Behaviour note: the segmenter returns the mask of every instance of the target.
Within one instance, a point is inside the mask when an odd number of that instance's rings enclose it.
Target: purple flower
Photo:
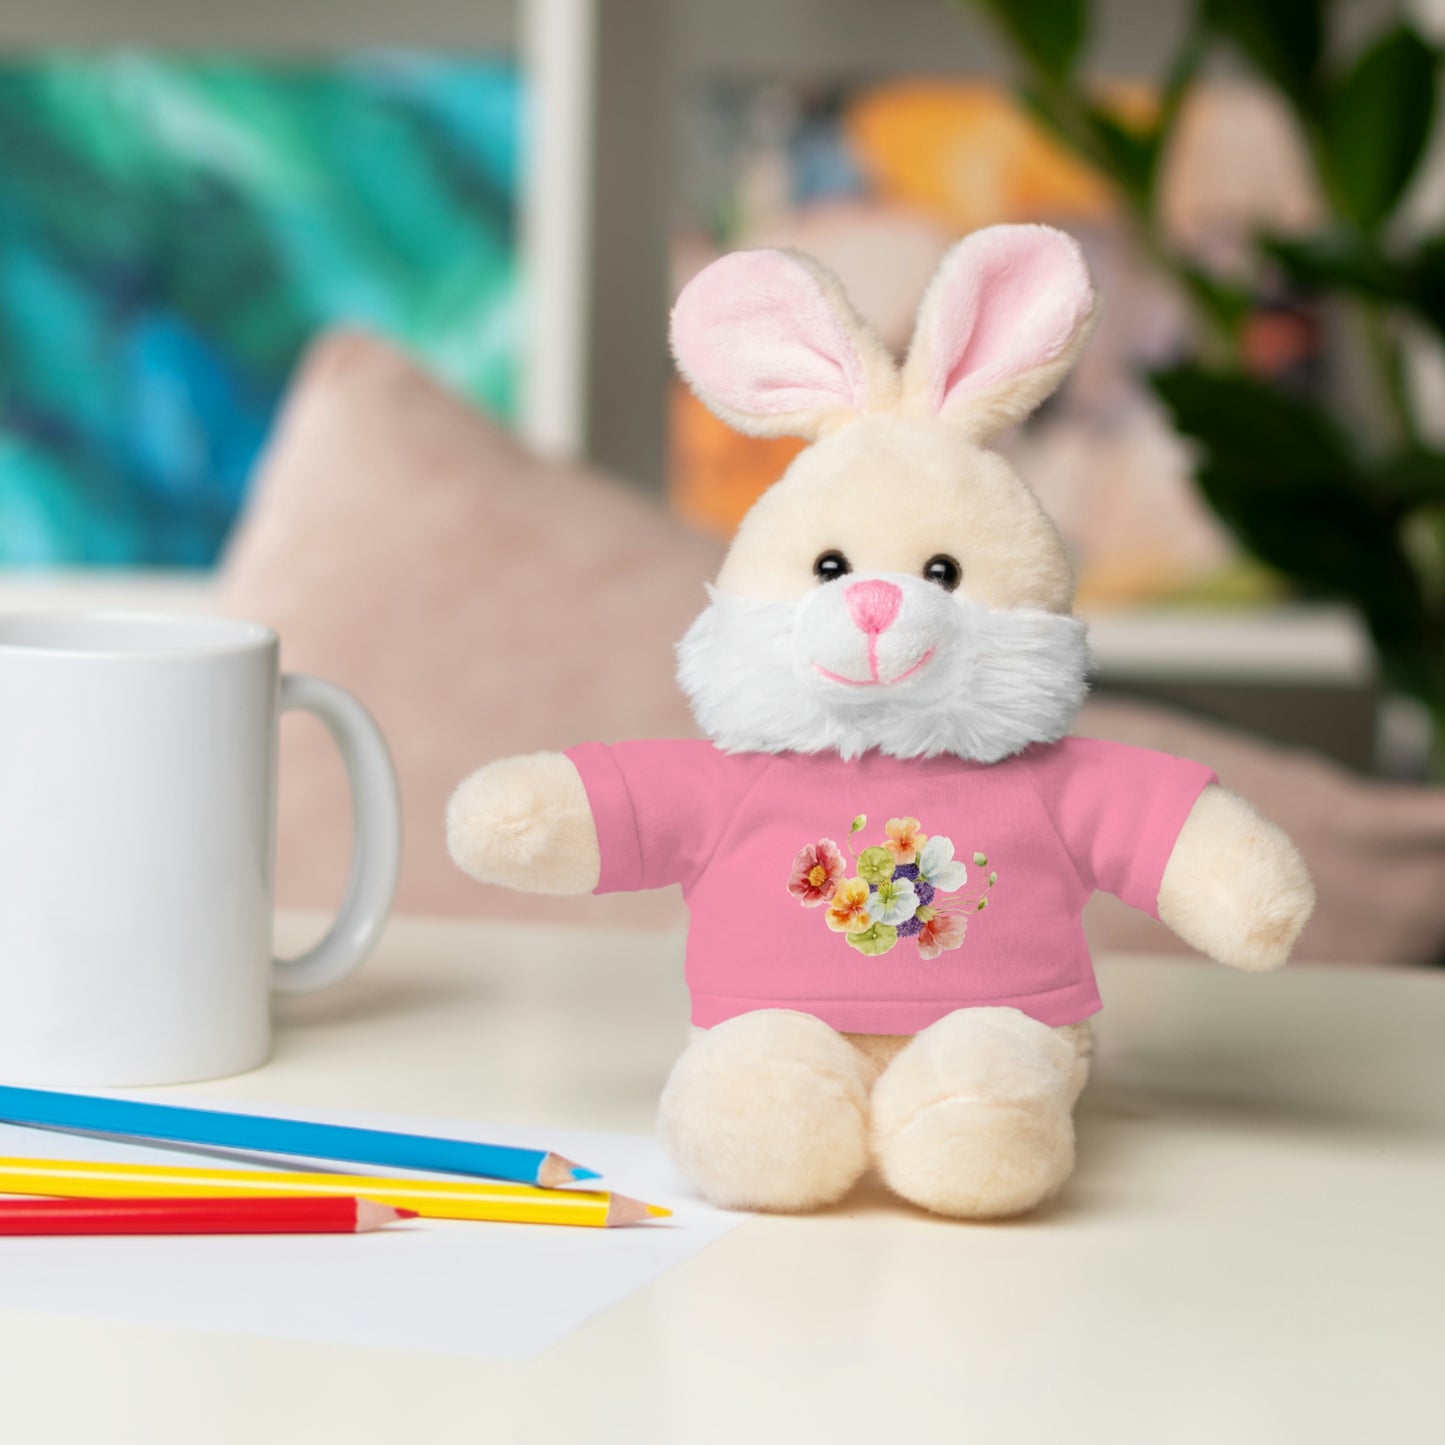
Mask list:
[[[932,904],[935,892],[934,886],[921,877],[918,862],[896,865],[893,876],[895,880],[907,880],[912,883],[918,907]],[[920,933],[924,927],[924,921],[914,915],[896,925],[899,937],[911,937]]]

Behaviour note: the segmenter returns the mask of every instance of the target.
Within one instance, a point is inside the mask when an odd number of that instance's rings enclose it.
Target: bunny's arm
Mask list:
[[[1239,796],[1213,783],[1200,793],[1174,844],[1159,886],[1158,917],[1184,940],[1221,963],[1246,970],[1264,970],[1282,966],[1314,909],[1315,893],[1304,862],[1287,836]]]
[[[600,852],[597,831],[582,778],[573,762],[564,754],[545,752],[508,758],[488,764],[464,780],[453,793],[446,815],[449,852],[459,868],[479,881],[536,893],[559,895],[586,894],[599,884]]]

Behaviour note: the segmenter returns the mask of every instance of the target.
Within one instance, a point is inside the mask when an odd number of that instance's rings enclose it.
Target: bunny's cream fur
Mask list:
[[[678,365],[698,393],[724,420],[761,435],[797,434],[814,441],[744,519],[704,612],[679,646],[679,676],[705,734],[724,752],[948,755],[987,765],[1063,736],[1084,693],[1087,659],[1066,555],[1053,525],[1003,458],[983,445],[1042,401],[1070,367],[1091,330],[1096,304],[1080,251],[1068,237],[1041,227],[997,227],[965,239],[947,256],[923,304],[912,351],[901,372],[818,264],[783,252],[744,253],[715,263],[685,290],[673,318]],[[809,1013],[764,1007],[697,1031],[664,1090],[659,1128],[673,1158],[707,1196],[727,1206],[803,1211],[841,1198],[871,1163],[899,1195],[940,1214],[983,1219],[1027,1211],[1062,1186],[1074,1164],[1072,1108],[1088,1069],[1088,1024],[1051,1028],[1014,1008],[972,1007],[953,1011],[910,1037],[841,1034]],[[1247,970],[1282,965],[1313,907],[1311,883],[1290,841],[1241,799],[1213,785],[1199,795],[1173,846],[1158,892],[1159,915],[1185,939],[1220,961]],[[449,845],[458,864],[479,880],[548,893],[584,892],[598,886],[602,863],[585,785],[567,756],[546,753],[489,764],[458,787],[448,814]],[[884,633],[866,635],[848,619],[844,587],[819,585],[814,560],[830,550],[846,557],[854,579],[886,587],[898,610]],[[922,579],[928,560],[943,554],[962,565],[956,591]]]

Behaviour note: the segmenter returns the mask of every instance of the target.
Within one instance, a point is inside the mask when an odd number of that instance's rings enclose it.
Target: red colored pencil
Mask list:
[[[357,1233],[373,1231],[397,1220],[417,1217],[415,1211],[383,1205],[364,1198],[299,1196],[286,1198],[213,1198],[61,1199],[35,1198],[0,1200],[0,1236]]]

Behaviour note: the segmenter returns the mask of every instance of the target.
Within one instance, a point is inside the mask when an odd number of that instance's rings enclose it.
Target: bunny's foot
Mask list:
[[[1079,1052],[1084,1031],[1055,1030],[1010,1008],[978,1008],[954,1012],[917,1034],[884,1071],[872,1094],[874,1156],[885,1182],[898,1194],[932,1211],[959,1218],[988,1219],[1024,1213],[1058,1190],[1068,1178],[1074,1165],[1073,1103],[1085,1073]]]
[[[800,1213],[833,1202],[848,1192],[868,1166],[868,1096],[875,1068],[837,1032],[813,1016],[791,1011],[763,1010],[736,1017],[696,1035],[673,1070],[662,1097],[658,1131],[679,1168],[712,1203],[724,1207]]]

